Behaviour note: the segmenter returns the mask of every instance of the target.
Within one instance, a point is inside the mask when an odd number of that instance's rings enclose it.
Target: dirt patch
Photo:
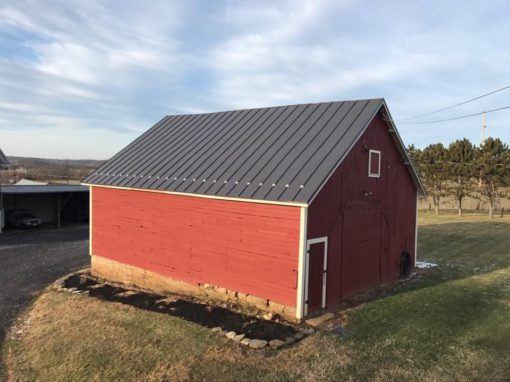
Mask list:
[[[292,337],[298,332],[298,328],[282,321],[276,315],[273,320],[263,319],[253,315],[246,314],[221,306],[195,301],[188,297],[175,295],[171,296],[130,289],[117,285],[107,284],[87,274],[71,275],[64,281],[63,287],[87,294],[98,299],[117,302],[142,309],[178,317],[203,326],[209,328],[221,327],[224,331],[232,331],[245,334],[247,338],[267,340],[279,339],[283,341],[288,337]]]

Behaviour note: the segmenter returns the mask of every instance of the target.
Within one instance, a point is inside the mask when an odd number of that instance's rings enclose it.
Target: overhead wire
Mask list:
[[[498,108],[489,110],[475,113],[466,115],[458,116],[450,118],[436,120],[419,122],[402,122],[403,120],[399,120],[402,121],[399,123],[408,124],[430,124],[444,122],[462,119],[481,115],[485,113],[486,114],[487,114],[507,109],[510,109],[510,106],[506,106]]]
[[[462,102],[442,108],[434,111],[405,118],[397,120],[398,121],[405,121],[419,118],[435,114],[472,102],[488,96],[505,90],[510,89],[510,85],[508,85],[498,89],[481,95]]]

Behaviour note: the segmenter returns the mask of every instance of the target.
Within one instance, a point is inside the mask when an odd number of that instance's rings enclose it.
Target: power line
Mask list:
[[[397,121],[403,121],[420,118],[441,112],[447,110],[466,104],[485,97],[496,93],[510,88],[510,85],[498,89],[490,92],[476,97],[456,104],[437,110],[430,112],[410,117],[404,118]]]
[[[484,111],[467,115],[464,115],[450,118],[437,120],[421,122],[401,122],[399,123],[412,124],[430,124],[444,122],[462,119],[481,115],[485,113],[487,114],[507,109],[510,109],[510,106],[504,106],[506,107],[502,107],[486,111]]]

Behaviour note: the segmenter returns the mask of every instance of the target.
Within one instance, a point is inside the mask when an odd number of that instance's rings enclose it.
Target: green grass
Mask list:
[[[46,291],[34,305],[28,315],[30,322],[22,335],[8,341],[4,351],[10,378],[17,381],[162,380],[273,380],[347,380],[506,381],[510,380],[510,218],[494,219],[473,215],[462,218],[424,213],[420,216],[419,243],[419,258],[440,265],[421,277],[393,287],[385,297],[364,304],[347,312],[349,336],[344,338],[325,331],[310,337],[298,344],[280,351],[252,351],[231,343],[201,327],[178,319],[121,305],[53,291]]]

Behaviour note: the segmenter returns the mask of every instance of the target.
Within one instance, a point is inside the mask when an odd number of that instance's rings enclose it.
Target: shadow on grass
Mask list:
[[[387,367],[390,360],[403,359],[399,354],[405,354],[405,359],[413,362],[413,367],[420,368],[425,372],[434,364],[448,372],[448,365],[457,362],[476,362],[473,354],[484,354],[487,358],[482,367],[492,368],[491,359],[507,359],[510,355],[510,325],[508,305],[510,298],[510,291],[507,286],[510,279],[510,266],[508,268],[458,280],[449,281],[429,287],[386,297],[366,305],[361,309],[354,311],[350,317],[349,328],[353,334],[347,340],[356,351],[358,362],[365,362],[372,365],[364,371],[364,377],[375,377],[380,367]]]
[[[418,259],[437,263],[439,267],[433,270],[432,274],[440,273],[441,279],[446,280],[456,279],[477,274],[490,272],[510,266],[510,223],[506,222],[489,221],[471,222],[460,222],[424,225],[419,227],[418,246]]]
[[[437,267],[424,270],[417,270],[412,277],[383,285],[370,291],[351,298],[349,302],[354,305],[382,299],[386,297],[430,287],[456,280],[464,279],[476,275],[481,275],[510,267],[510,222],[503,222],[497,221],[482,221],[476,222],[466,221],[421,225],[418,231],[418,260],[436,263]]]

